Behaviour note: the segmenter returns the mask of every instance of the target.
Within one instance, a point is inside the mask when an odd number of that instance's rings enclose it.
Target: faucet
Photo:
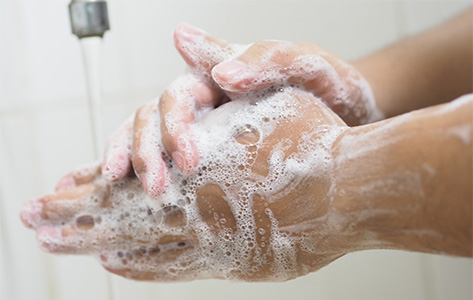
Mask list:
[[[76,35],[80,39],[88,37],[102,37],[106,31],[110,29],[108,14],[107,3],[105,0],[71,0],[69,7],[69,11],[72,33]]]

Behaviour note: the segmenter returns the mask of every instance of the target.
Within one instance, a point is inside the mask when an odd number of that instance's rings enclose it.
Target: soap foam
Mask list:
[[[190,280],[200,278],[261,279],[279,281],[300,276],[310,271],[308,267],[298,264],[296,246],[304,241],[308,249],[307,236],[297,235],[281,230],[272,210],[267,207],[277,193],[283,195],[302,178],[327,175],[331,169],[332,159],[330,155],[331,145],[342,130],[329,131],[322,126],[315,139],[315,129],[303,133],[301,140],[290,138],[278,142],[267,158],[268,175],[264,176],[252,171],[260,148],[265,146],[267,137],[275,133],[281,124],[290,124],[315,105],[313,101],[302,103],[293,97],[313,99],[321,105],[313,96],[296,88],[286,87],[272,89],[249,96],[242,96],[210,112],[190,128],[200,154],[199,164],[195,173],[185,177],[165,155],[170,168],[170,181],[165,193],[156,201],[146,195],[138,178],[128,178],[114,184],[109,184],[99,177],[94,181],[98,188],[95,192],[85,195],[79,200],[84,204],[79,214],[63,225],[80,233],[57,236],[37,237],[48,250],[62,252],[61,244],[80,253],[89,253],[98,257],[103,265],[110,269],[126,269],[124,276],[135,277],[137,273],[150,272],[156,275],[156,280]],[[199,210],[198,192],[211,185],[220,190],[221,196],[232,212],[225,218],[218,214],[219,210],[205,220],[202,216],[207,212]],[[255,218],[255,210],[258,205],[266,205],[259,218]],[[288,149],[295,146],[297,151],[287,156]],[[261,219],[269,219],[269,223],[262,227]],[[246,133],[250,137],[241,140],[237,139]],[[209,199],[209,205],[215,205],[215,200]],[[150,150],[156,145],[149,145]]]

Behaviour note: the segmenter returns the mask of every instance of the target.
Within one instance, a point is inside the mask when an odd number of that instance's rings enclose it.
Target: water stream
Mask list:
[[[80,41],[85,69],[86,80],[88,96],[88,107],[89,111],[92,142],[94,153],[94,159],[99,160],[103,154],[104,137],[103,122],[103,110],[101,84],[101,55],[102,39],[99,37],[90,37],[78,40]]]
[[[101,60],[102,38],[98,37],[91,37],[87,38],[79,39],[82,51],[85,70],[86,81],[88,96],[88,104],[93,151],[94,151],[94,159],[98,160],[102,158],[105,144],[104,128],[103,119],[104,121],[101,84]],[[108,298],[110,300],[114,299],[111,274],[105,273],[106,279]]]

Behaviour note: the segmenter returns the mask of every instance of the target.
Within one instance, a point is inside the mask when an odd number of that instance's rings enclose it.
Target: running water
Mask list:
[[[79,39],[81,46],[85,68],[86,81],[88,94],[88,106],[89,110],[92,139],[92,143],[94,150],[94,159],[99,160],[103,152],[104,135],[103,130],[103,114],[101,88],[101,68],[100,64],[101,48],[102,39],[99,37],[88,37],[90,38]]]
[[[103,146],[105,142],[103,126],[103,110],[101,84],[101,57],[102,37],[89,37],[87,38],[79,39],[82,51],[85,70],[86,81],[88,96],[88,107],[90,119],[90,124],[94,157],[95,160],[100,160],[104,150]],[[114,300],[113,292],[111,274],[106,273],[107,290],[109,300]]]

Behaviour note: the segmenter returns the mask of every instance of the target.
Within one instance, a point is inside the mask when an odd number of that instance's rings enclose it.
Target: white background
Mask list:
[[[0,300],[108,299],[104,272],[96,261],[88,257],[56,256],[42,253],[36,244],[34,232],[23,227],[18,216],[22,203],[30,198],[51,192],[58,178],[72,168],[93,159],[82,60],[78,41],[70,32],[66,0],[0,0]],[[247,43],[264,39],[314,42],[351,61],[411,34],[417,33],[449,18],[470,5],[471,1],[249,1],[108,0],[112,30],[106,34],[103,43],[103,81],[106,133],[110,134],[123,120],[142,104],[160,95],[168,83],[183,71],[184,66],[172,44],[172,30],[181,20],[191,23],[231,42]],[[472,260],[385,250],[349,254],[316,273],[285,283],[250,284],[211,280],[172,284],[135,282],[113,276],[113,292],[115,299],[334,299],[472,299]]]

